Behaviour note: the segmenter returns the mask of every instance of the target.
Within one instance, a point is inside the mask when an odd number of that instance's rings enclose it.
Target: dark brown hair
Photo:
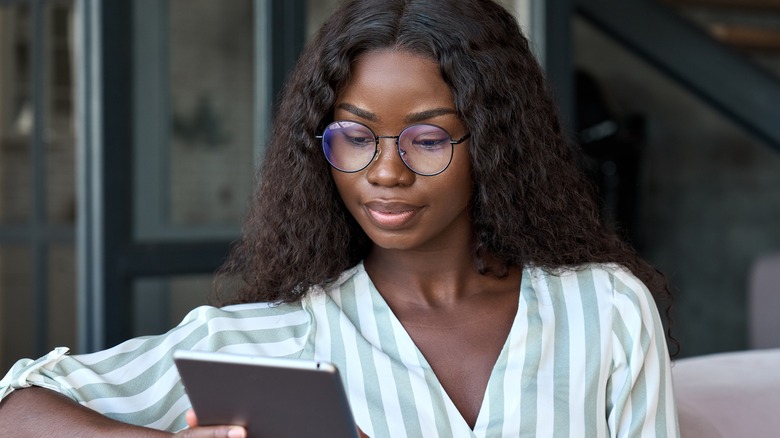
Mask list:
[[[342,204],[315,135],[330,118],[337,93],[349,81],[352,62],[364,52],[386,48],[411,51],[437,61],[444,80],[449,84],[459,116],[471,134],[470,147],[474,186],[472,216],[476,233],[476,254],[489,254],[508,266],[536,266],[552,271],[595,262],[619,263],[631,270],[660,298],[669,297],[665,279],[628,245],[604,227],[588,181],[578,167],[576,154],[564,135],[545,78],[513,16],[490,0],[355,0],[343,2],[304,51],[287,83],[277,112],[243,234],[218,278],[240,280],[239,293],[222,297],[219,303],[298,300],[310,286],[326,283],[365,258],[371,243]]]

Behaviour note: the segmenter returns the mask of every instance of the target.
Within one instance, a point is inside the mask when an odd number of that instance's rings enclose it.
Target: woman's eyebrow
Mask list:
[[[429,119],[443,115],[452,114],[456,114],[455,110],[451,108],[436,108],[432,109],[410,114],[404,117],[405,123],[411,124],[425,121]],[[360,108],[354,105],[347,103],[339,103],[337,106],[338,109],[342,109],[351,113],[363,119],[375,122],[379,121],[379,117],[374,113]]]
[[[426,121],[432,118],[437,117],[443,115],[452,114],[456,114],[456,110],[449,108],[435,108],[433,109],[427,110],[407,115],[404,119],[405,122],[410,124],[415,123]]]
[[[339,103],[337,106],[338,109],[342,109],[347,111],[363,119],[375,122],[379,120],[379,117],[375,114],[371,112],[367,111],[348,103]]]

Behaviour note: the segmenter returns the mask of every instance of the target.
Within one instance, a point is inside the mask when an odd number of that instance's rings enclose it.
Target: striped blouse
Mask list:
[[[300,303],[276,305],[264,303],[235,305],[222,308],[204,306],[191,311],[182,323],[164,335],[132,339],[103,352],[69,356],[66,348],[58,348],[38,360],[21,359],[0,382],[0,398],[17,388],[36,385],[57,391],[91,408],[119,421],[172,431],[185,428],[185,411],[190,407],[171,357],[176,349],[204,350],[268,356],[303,358],[334,362],[340,370],[358,427],[372,437],[678,437],[669,360],[660,319],[648,289],[628,271],[615,265],[594,265],[556,275],[533,269],[524,269],[517,314],[491,375],[474,429],[470,429],[438,381],[436,375],[359,264],[324,288],[313,288]]]

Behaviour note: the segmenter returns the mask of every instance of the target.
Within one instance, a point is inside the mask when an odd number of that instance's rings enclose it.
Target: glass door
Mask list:
[[[97,134],[85,141],[83,169],[84,189],[81,265],[95,268],[83,272],[80,294],[82,314],[80,336],[86,352],[115,344],[133,336],[162,332],[175,325],[188,310],[207,301],[215,271],[225,259],[231,241],[238,238],[247,203],[252,192],[255,166],[261,154],[274,96],[303,45],[305,12],[302,1],[260,0],[234,0],[226,3],[209,0],[83,0],[84,65],[84,131]],[[88,78],[89,71],[99,71],[99,82]]]
[[[0,132],[0,367],[7,369],[17,358],[35,356],[55,345],[75,343],[76,293],[74,233],[76,216],[74,101],[73,1],[0,0]]]

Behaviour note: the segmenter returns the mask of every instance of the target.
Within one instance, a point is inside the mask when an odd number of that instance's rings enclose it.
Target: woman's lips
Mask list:
[[[382,228],[386,228],[393,229],[400,228],[406,225],[414,218],[421,208],[412,205],[401,203],[389,203],[373,201],[365,204],[366,211],[373,222]]]

